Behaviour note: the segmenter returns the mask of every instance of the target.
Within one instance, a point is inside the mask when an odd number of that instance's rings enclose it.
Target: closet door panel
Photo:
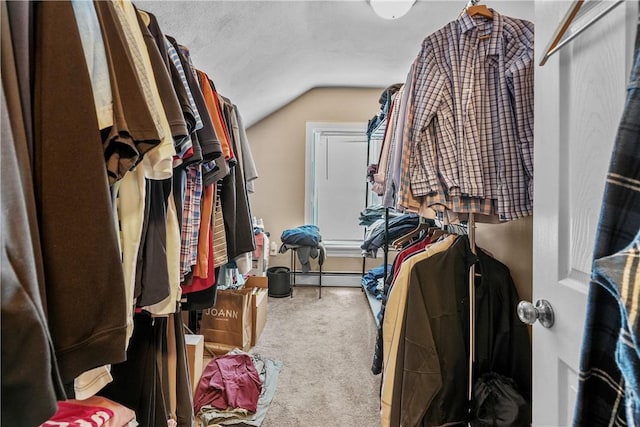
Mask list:
[[[560,83],[561,99],[568,105],[563,105],[560,112],[561,124],[564,128],[560,143],[566,143],[569,151],[561,167],[567,169],[569,186],[566,201],[569,207],[571,259],[566,267],[586,272],[590,272],[593,246],[611,152],[624,104],[628,75],[625,71],[626,60],[624,22],[626,10],[622,7],[605,17],[560,52],[561,79]]]
[[[533,300],[546,299],[551,303],[555,314],[555,324],[549,329],[537,323],[533,326],[533,386],[534,392],[533,425],[538,426],[566,426],[572,424],[577,388],[577,376],[594,242],[611,151],[624,105],[635,31],[636,2],[628,2],[609,13],[557,53],[542,67],[536,67],[535,86],[535,169],[533,279]],[[538,61],[571,2],[565,1],[536,1],[536,57]]]

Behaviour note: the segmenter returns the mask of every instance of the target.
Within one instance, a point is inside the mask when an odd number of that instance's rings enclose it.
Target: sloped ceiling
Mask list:
[[[429,34],[456,18],[466,5],[467,1],[418,1],[405,17],[394,20],[385,20],[377,16],[366,0],[320,1],[145,1],[135,2],[138,7],[156,15],[163,31],[190,49],[194,65],[209,74],[219,92],[232,99],[238,106],[245,120],[245,125],[250,126],[314,87],[384,87],[397,82],[403,82],[424,38]],[[501,14],[533,20],[533,1],[507,1],[492,1],[489,5]]]

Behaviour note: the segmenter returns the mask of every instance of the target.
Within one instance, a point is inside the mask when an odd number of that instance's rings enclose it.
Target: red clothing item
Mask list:
[[[262,389],[262,385],[257,370],[248,354],[228,354],[212,360],[204,370],[194,397],[194,410],[196,414],[204,405],[210,405],[218,409],[237,408],[245,409],[251,412],[256,412],[258,400]]]
[[[425,238],[419,241],[408,247],[398,254],[394,262],[393,275],[394,280],[401,266],[403,261],[408,258],[412,255],[416,253],[424,250],[431,242],[429,237],[425,237]]]
[[[262,256],[263,250],[265,250],[264,245],[264,233],[260,232],[261,233],[255,234],[255,240],[256,248],[253,254],[255,259],[256,258],[261,258]]]
[[[136,419],[136,415],[134,411],[121,404],[102,396],[93,396],[84,400],[68,400],[65,402],[79,405],[105,408],[112,411],[112,418],[104,424],[104,427],[120,427],[128,425],[128,423]]]
[[[72,402],[63,401],[58,403],[58,410],[48,421],[41,425],[41,427],[58,427],[62,425],[66,427],[100,427],[105,425],[113,416],[113,412],[109,409],[103,407],[87,406]]]

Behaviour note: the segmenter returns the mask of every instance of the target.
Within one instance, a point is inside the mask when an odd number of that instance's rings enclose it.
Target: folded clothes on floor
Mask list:
[[[226,410],[230,408],[237,408],[246,410],[250,412],[255,412],[262,385],[257,371],[249,355],[245,354],[229,354],[212,359],[204,370],[194,397],[194,409],[196,413],[205,405],[209,405],[219,409]]]
[[[283,366],[281,361],[264,358],[259,355],[246,353],[239,349],[235,349],[228,355],[238,355],[243,354],[250,357],[254,365],[260,379],[262,385],[255,412],[250,412],[244,409],[238,408],[229,408],[225,410],[218,409],[211,405],[205,405],[201,407],[198,416],[203,426],[230,425],[235,425],[252,426],[257,427],[261,426],[266,416],[268,408],[274,396],[280,372]]]

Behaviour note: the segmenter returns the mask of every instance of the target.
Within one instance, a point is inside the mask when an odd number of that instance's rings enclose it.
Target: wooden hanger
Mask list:
[[[466,11],[468,15],[472,17],[481,16],[485,17],[489,19],[493,19],[493,13],[486,5],[482,4],[480,5],[474,5],[467,7]]]
[[[414,229],[410,231],[406,234],[399,237],[394,240],[391,244],[394,248],[399,249],[403,247],[412,239],[420,234],[424,230],[428,229],[429,224],[425,222],[420,222]]]
[[[583,0],[573,0],[571,6],[560,23],[547,47],[539,65],[543,66],[552,55],[616,7],[625,2],[622,0],[609,1],[601,0],[597,0],[586,2]]]
[[[430,239],[432,243],[436,242],[439,238],[445,235],[447,235],[450,233],[445,229],[444,229],[437,227],[432,227],[428,229],[428,234]]]

